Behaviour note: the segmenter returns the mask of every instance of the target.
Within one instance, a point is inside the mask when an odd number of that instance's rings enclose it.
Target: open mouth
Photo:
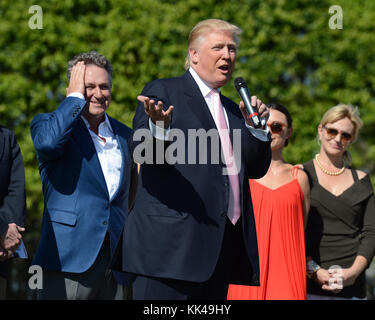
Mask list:
[[[220,70],[224,72],[228,72],[229,70],[229,65],[223,65],[219,67]]]

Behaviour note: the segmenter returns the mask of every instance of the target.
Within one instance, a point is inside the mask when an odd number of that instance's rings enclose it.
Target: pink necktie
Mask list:
[[[213,89],[211,92],[214,109],[215,119],[216,124],[218,128],[219,134],[220,139],[225,162],[228,168],[229,190],[229,199],[228,210],[227,215],[234,226],[240,217],[241,213],[240,204],[240,200],[239,179],[233,155],[233,150],[225,117],[223,109],[221,105],[220,96],[217,90]]]

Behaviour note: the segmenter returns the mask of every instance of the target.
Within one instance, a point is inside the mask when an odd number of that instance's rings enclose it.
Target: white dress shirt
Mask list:
[[[108,190],[110,200],[111,200],[119,187],[122,163],[122,156],[121,151],[107,115],[105,113],[105,120],[99,124],[98,131],[98,136],[90,129],[90,125],[84,116],[81,116],[89,132],[95,147]],[[75,97],[84,99],[83,95],[79,93],[72,93],[67,97]],[[104,142],[101,138],[104,138]]]

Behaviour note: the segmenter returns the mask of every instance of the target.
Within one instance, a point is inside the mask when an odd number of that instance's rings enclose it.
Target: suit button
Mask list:
[[[221,217],[226,217],[227,216],[227,212],[223,212],[222,214],[221,212]]]
[[[103,221],[102,223],[103,225],[107,225],[109,223],[107,221]]]

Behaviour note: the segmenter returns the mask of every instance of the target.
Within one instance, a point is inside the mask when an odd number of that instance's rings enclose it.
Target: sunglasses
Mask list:
[[[346,132],[337,130],[337,129],[332,128],[328,128],[325,126],[322,127],[326,130],[329,139],[334,139],[340,132],[340,142],[348,143],[352,139],[352,135]]]
[[[268,123],[267,124],[267,125],[270,129],[272,133],[277,134],[281,133],[284,127],[288,126],[287,125],[279,122],[274,121],[276,122]]]

